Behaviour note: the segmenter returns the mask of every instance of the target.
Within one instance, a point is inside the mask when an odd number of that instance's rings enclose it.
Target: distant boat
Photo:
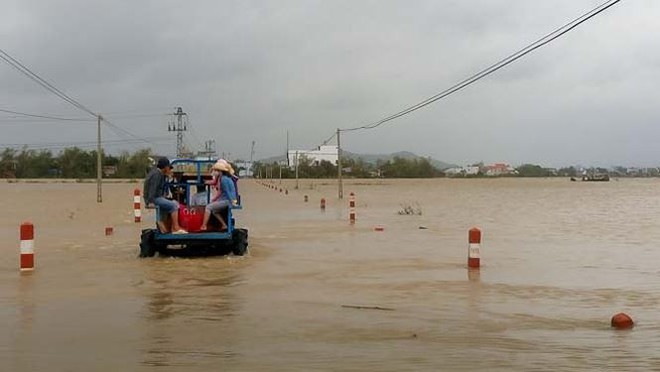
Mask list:
[[[570,181],[575,182],[576,180],[576,178],[574,177],[570,177]]]
[[[606,182],[610,181],[610,178],[608,174],[604,173],[594,173],[592,174],[587,174],[583,175],[582,180],[582,181],[595,182]]]

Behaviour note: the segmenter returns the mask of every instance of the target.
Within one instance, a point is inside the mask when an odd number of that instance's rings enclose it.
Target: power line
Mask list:
[[[153,144],[152,142],[145,138],[140,137],[125,129],[118,126],[113,123],[102,117],[102,122],[103,122],[108,125],[109,129],[112,131],[117,135],[122,138],[127,139],[131,137],[135,140],[137,140],[146,143]]]
[[[160,113],[159,114],[153,113],[144,113],[142,114],[137,114],[115,115],[111,115],[105,114],[103,115],[108,116],[114,119],[121,119],[136,118],[140,118],[161,117],[165,117],[169,115],[170,114],[166,114]]]
[[[99,118],[99,115],[95,113],[51,84],[3,50],[0,48],[0,58],[11,66],[44,88],[57,96],[66,102],[81,110],[86,112],[95,118]],[[132,137],[147,143],[151,143],[148,140],[141,138],[126,130],[115,125],[106,119],[102,120],[116,130],[115,133],[121,132],[126,136]]]
[[[190,118],[190,115],[188,115],[187,125],[190,130],[190,133],[195,141],[198,148],[202,148],[203,147],[203,143],[202,142],[197,135],[194,127]],[[187,144],[190,146],[190,143]]]
[[[464,80],[441,92],[403,110],[371,124],[354,127],[352,128],[340,129],[340,131],[352,131],[368,129],[373,129],[385,123],[415,111],[452,94],[497,71],[539,48],[551,42],[574,29],[583,23],[599,14],[621,1],[622,0],[614,0],[605,2],[577,18],[546,35],[522,49],[514,53]]]
[[[86,126],[90,125],[91,121],[87,120],[83,121],[70,121],[50,120],[46,119],[42,120],[34,119],[18,119],[4,118],[0,117],[0,125],[15,125],[38,124],[47,125],[81,125],[81,124]]]
[[[4,109],[0,109],[0,112],[2,112],[16,115],[30,117],[48,119],[66,121],[80,121],[91,122],[91,120],[89,119],[77,118],[71,118],[55,116],[47,115],[32,114],[10,110]]]
[[[31,149],[52,149],[72,147],[95,147],[98,143],[95,141],[81,141],[79,142],[61,142],[39,143],[34,143],[28,144],[24,143],[4,144],[0,144],[0,148],[23,148],[23,147]],[[141,143],[140,140],[106,140],[101,143],[108,146],[116,145],[133,144]],[[161,143],[171,142],[169,137],[153,137],[149,140]]]
[[[0,58],[8,64],[47,90],[59,97],[61,99],[79,109],[86,112],[92,116],[97,117],[95,113],[48,82],[20,62],[0,48]]]

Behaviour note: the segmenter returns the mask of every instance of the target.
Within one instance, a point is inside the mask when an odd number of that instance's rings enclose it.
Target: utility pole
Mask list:
[[[299,164],[298,157],[298,152],[296,149],[295,156],[295,173],[296,181],[295,188],[296,190],[299,189],[299,174],[298,169],[299,171],[298,164]]]
[[[102,204],[102,159],[101,138],[101,126],[102,116],[98,114],[97,119],[97,202]]]
[[[176,132],[177,140],[177,158],[182,158],[184,153],[183,132],[187,131],[187,113],[183,112],[182,108],[178,107],[176,111],[173,115],[176,116],[176,123],[168,123],[168,132]],[[185,116],[186,120],[183,120]]]
[[[279,164],[279,184],[282,184],[282,166],[283,165]]]
[[[216,148],[216,141],[212,139],[204,142],[205,149],[204,151],[200,151],[198,152],[198,156],[204,156],[208,158],[209,159],[211,159],[217,156],[215,146]]]
[[[255,142],[253,139],[252,143],[250,155],[250,163],[249,167],[250,169],[251,177],[254,178],[253,157],[254,159],[255,151]],[[259,178],[261,178],[260,176]]]
[[[339,199],[343,199],[343,192],[342,171],[341,153],[340,134],[340,129],[338,128],[336,133],[337,139],[337,144],[338,158],[337,162],[338,172],[338,195]]]

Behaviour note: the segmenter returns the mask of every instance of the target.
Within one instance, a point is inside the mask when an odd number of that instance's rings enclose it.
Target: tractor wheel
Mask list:
[[[234,229],[232,236],[232,253],[236,256],[243,256],[247,252],[248,246],[248,229]]]
[[[141,236],[139,257],[143,258],[146,257],[152,257],[156,254],[157,250],[156,244],[154,239],[155,235],[155,229],[143,229]]]

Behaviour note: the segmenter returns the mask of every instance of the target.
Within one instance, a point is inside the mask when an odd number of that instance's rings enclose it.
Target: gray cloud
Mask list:
[[[438,92],[548,32],[594,6],[601,1],[485,1],[140,1],[69,1],[5,0],[5,20],[0,27],[0,46],[94,110],[106,114],[115,123],[142,137],[167,137],[165,117],[123,118],[120,113],[166,113],[180,104],[190,115],[194,132],[187,137],[191,144],[210,138],[217,139],[221,151],[247,158],[251,140],[256,140],[258,157],[284,152],[287,128],[296,147],[311,148],[330,135],[336,128],[370,123]],[[660,151],[654,140],[660,134],[654,84],[660,76],[660,53],[656,49],[660,3],[650,0],[625,1],[560,39],[453,96],[373,131],[347,134],[343,141],[351,152],[383,152],[409,150],[459,164],[474,161],[542,162],[549,165],[580,164],[656,164]],[[84,116],[3,64],[0,68],[0,108],[75,116]],[[94,140],[94,125],[6,124],[6,128],[1,143],[22,143]],[[156,146],[157,151],[174,152],[172,143]],[[117,135],[105,129],[108,139]]]

